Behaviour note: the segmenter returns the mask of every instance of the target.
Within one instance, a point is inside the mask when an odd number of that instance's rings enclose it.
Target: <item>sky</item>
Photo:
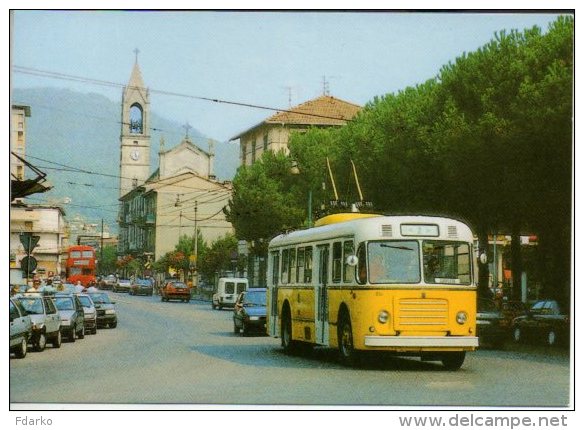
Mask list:
[[[377,96],[399,91],[435,77],[443,65],[486,44],[501,30],[524,29],[536,25],[545,30],[558,15],[554,13],[501,12],[465,13],[284,11],[148,11],[99,10],[95,11],[17,10],[14,14],[10,55],[12,67],[11,83],[14,88],[44,87],[49,86],[102,94],[115,102],[121,102],[121,85],[127,84],[136,57],[133,50],[139,49],[138,59],[145,85],[151,89],[151,110],[168,119],[192,126],[211,138],[226,141],[270,116],[273,111],[200,100],[196,97],[285,109],[322,95],[326,91],[333,96],[362,106]],[[51,72],[117,84],[108,86],[44,77],[17,72],[17,67]],[[180,95],[161,94],[157,91],[175,93]]]

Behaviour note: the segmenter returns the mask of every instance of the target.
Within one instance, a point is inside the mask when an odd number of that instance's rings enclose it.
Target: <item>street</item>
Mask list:
[[[118,325],[116,329],[103,329],[74,343],[64,342],[60,350],[49,347],[43,352],[30,352],[24,360],[10,358],[10,400],[12,409],[26,409],[32,404],[65,404],[72,409],[89,409],[88,404],[161,404],[206,405],[321,405],[408,406],[563,407],[569,404],[570,376],[569,353],[567,349],[506,346],[503,350],[485,349],[469,354],[461,370],[454,372],[445,371],[439,363],[376,355],[357,368],[345,368],[336,361],[336,351],[319,347],[300,356],[287,356],[281,351],[280,340],[261,335],[244,337],[234,334],[231,310],[212,310],[209,303],[194,300],[190,303],[161,302],[159,296],[147,297],[110,293],[118,308]]]

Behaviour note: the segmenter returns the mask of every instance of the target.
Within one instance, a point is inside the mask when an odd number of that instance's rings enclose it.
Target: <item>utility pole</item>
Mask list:
[[[101,224],[101,228],[100,247],[100,259],[99,264],[100,274],[102,275],[104,274],[103,263],[103,257],[104,237],[104,221],[102,217]]]
[[[197,222],[198,202],[199,201],[195,200],[194,212],[195,216],[194,221],[195,236],[194,253],[195,258],[194,265],[194,281],[195,287],[197,286],[198,282],[197,265],[198,253],[198,229]]]

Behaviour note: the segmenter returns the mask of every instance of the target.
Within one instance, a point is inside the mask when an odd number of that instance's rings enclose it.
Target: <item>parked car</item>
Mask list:
[[[43,351],[49,340],[54,348],[60,348],[62,340],[61,333],[61,319],[52,298],[48,296],[43,296],[37,293],[27,293],[18,298],[23,307],[30,316],[32,323],[32,335],[29,339],[36,351]]]
[[[252,330],[266,333],[266,288],[251,288],[246,291],[240,293],[234,306],[233,317],[234,329],[234,333],[241,333],[245,336]]]
[[[61,292],[73,294],[77,293],[77,289],[75,284],[69,283],[65,283],[61,285],[63,286],[58,287],[58,291]]]
[[[535,303],[529,310],[526,315],[516,318],[513,322],[513,337],[516,342],[521,342],[525,341],[538,342],[544,341],[547,345],[552,346],[558,344],[569,344],[570,330],[570,326],[568,313],[563,309],[557,301],[553,300],[543,300]]]
[[[130,280],[124,279],[119,279],[113,288],[113,292],[129,292],[131,285],[131,284]]]
[[[61,319],[61,331],[63,335],[67,337],[70,342],[75,342],[76,338],[83,339],[85,336],[85,327],[83,306],[76,295],[64,293],[58,293],[54,295],[54,300]]]
[[[527,314],[527,306],[523,302],[519,301],[503,301],[501,305],[501,312],[503,316],[503,325],[510,330],[511,330],[514,321],[517,317],[522,316]]]
[[[248,280],[245,278],[229,278],[219,278],[215,292],[212,297],[212,308],[215,309],[217,308],[222,309],[223,306],[233,307],[239,294],[248,288]]]
[[[90,293],[89,295],[94,303],[97,313],[97,326],[102,327],[117,328],[117,311],[115,306],[115,302],[111,301],[111,300],[108,294],[104,292],[100,292],[96,293]]]
[[[28,285],[24,284],[19,284],[17,285],[11,285],[11,294],[14,295],[19,294],[23,294],[27,292],[27,291],[30,287]]]
[[[86,332],[92,334],[96,334],[97,330],[97,312],[94,302],[88,294],[81,293],[77,295],[83,307],[84,315],[84,323]]]
[[[11,298],[9,301],[10,303],[10,309],[9,313],[10,317],[10,352],[15,354],[16,358],[23,358],[26,356],[28,349],[28,342],[32,332],[32,322],[30,317],[19,301]]]
[[[108,290],[112,290],[117,283],[117,277],[114,275],[108,275],[101,279],[100,284],[99,284],[101,289]]]
[[[161,296],[161,301],[180,300],[184,302],[189,302],[191,297],[190,288],[184,283],[180,281],[170,281],[164,285],[160,292]]]
[[[153,296],[153,285],[150,280],[136,279],[131,285],[129,292],[130,295],[144,295]]]
[[[502,314],[497,307],[494,301],[487,299],[478,299],[476,319],[476,331],[480,345],[487,344],[496,348],[501,347],[508,336],[508,331],[503,323],[504,319]]]

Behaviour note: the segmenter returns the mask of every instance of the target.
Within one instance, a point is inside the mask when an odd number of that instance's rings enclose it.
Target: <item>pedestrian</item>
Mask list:
[[[77,281],[77,283],[75,287],[76,292],[80,293],[84,291],[85,288],[83,286],[80,281]]]

